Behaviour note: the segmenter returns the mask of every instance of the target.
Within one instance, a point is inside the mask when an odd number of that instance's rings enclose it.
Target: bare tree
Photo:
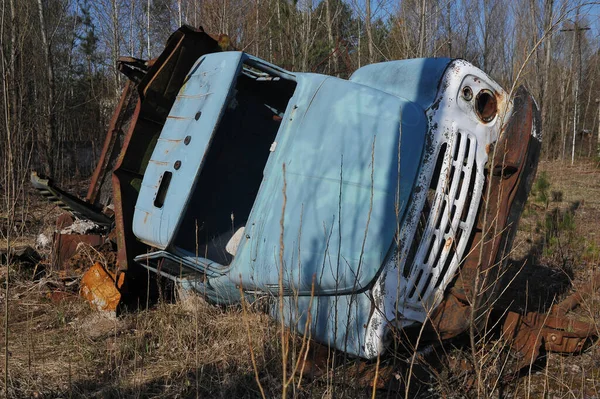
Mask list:
[[[55,118],[53,109],[55,104],[55,95],[54,66],[53,59],[51,55],[51,48],[47,38],[46,29],[47,29],[44,14],[44,8],[41,0],[37,0],[39,16],[39,26],[42,43],[42,48],[44,63],[46,65],[47,97],[45,103],[44,116],[45,122],[44,145],[44,165],[46,174],[51,175],[54,171],[55,127]]]

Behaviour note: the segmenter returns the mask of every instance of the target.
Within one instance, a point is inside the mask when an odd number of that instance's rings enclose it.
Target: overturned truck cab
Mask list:
[[[290,72],[245,53],[231,50],[227,36],[210,36],[203,31],[183,26],[171,36],[162,54],[156,60],[120,59],[119,68],[129,79],[113,117],[85,200],[74,197],[34,174],[33,185],[75,217],[87,219],[99,226],[101,237],[82,237],[89,241],[113,241],[116,245],[116,269],[113,273],[98,266],[91,269],[102,284],[80,287],[95,301],[105,303],[104,292],[116,293],[109,310],[141,302],[135,293],[148,293],[148,270],[174,281],[187,290],[195,290],[215,305],[264,300],[271,314],[290,328],[326,346],[365,359],[377,358],[400,336],[410,341],[411,334],[437,342],[488,327],[489,315],[505,285],[502,279],[517,225],[537,169],[541,137],[537,105],[524,87],[506,92],[485,73],[464,60],[433,58],[385,62],[360,68],[347,80],[319,74]],[[500,319],[491,323],[520,355],[517,369],[535,361],[541,349],[566,353],[579,352],[596,333],[593,325],[564,317],[582,300],[576,292],[546,314],[499,309]],[[592,290],[600,284],[599,274],[585,290]],[[58,236],[58,241],[73,242],[74,238]]]
[[[211,303],[226,304],[273,296],[271,312],[293,330],[307,333],[317,342],[371,360],[385,351],[394,331],[435,319],[440,304],[450,294],[466,303],[483,289],[475,286],[475,274],[494,273],[510,243],[537,164],[540,140],[536,105],[524,88],[510,95],[483,72],[465,61],[436,58],[386,62],[361,67],[347,80],[318,74],[289,72],[243,52],[227,51],[202,54],[187,71],[151,150],[139,187],[131,226],[134,236],[153,250],[135,256],[135,262],[204,295]],[[484,219],[487,214],[496,215],[488,238]],[[468,326],[453,321],[457,334]],[[467,283],[457,284],[461,275],[470,277]],[[460,286],[453,295],[451,286]]]

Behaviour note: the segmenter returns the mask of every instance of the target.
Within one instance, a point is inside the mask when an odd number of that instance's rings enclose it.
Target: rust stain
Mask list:
[[[182,139],[171,139],[159,138],[158,141],[161,141],[173,143],[178,143],[182,141]]]
[[[451,237],[449,237],[446,241],[444,246],[444,250],[446,250],[450,248],[453,242],[453,238]]]
[[[119,289],[119,290],[123,287],[125,280],[125,273],[121,272],[118,275],[116,282],[117,289]]]
[[[162,161],[152,160],[152,158],[149,162],[149,163],[153,163],[158,165],[167,166],[168,164],[168,162]]]
[[[206,92],[208,93],[196,94],[181,94],[177,95],[177,98],[190,99],[199,99],[208,96],[212,94],[212,92]]]
[[[169,119],[184,120],[190,120],[193,118],[181,116],[170,115],[166,117]]]

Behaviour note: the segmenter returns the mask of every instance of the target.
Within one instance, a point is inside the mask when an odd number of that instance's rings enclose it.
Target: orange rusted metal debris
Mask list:
[[[119,290],[124,278],[117,279],[115,275],[109,272],[99,263],[95,263],[82,277],[80,292],[81,296],[85,298],[91,305],[94,308],[101,311],[116,311],[118,305],[121,299],[121,294]]]
[[[538,357],[542,346],[547,351],[562,353],[579,353],[587,342],[592,340],[595,335],[595,327],[591,324],[580,321],[568,319],[564,316],[531,312],[521,314],[509,311],[502,327],[504,339],[511,342],[511,348],[521,354],[517,370],[533,363]]]

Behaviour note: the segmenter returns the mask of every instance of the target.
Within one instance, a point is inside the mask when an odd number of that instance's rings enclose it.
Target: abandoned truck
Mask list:
[[[467,330],[494,301],[500,292],[498,281],[537,167],[541,138],[536,103],[524,88],[508,93],[483,72],[464,60],[432,58],[385,62],[361,67],[346,80],[331,76],[287,71],[241,51],[225,51],[228,41],[185,26],[172,35],[163,53],[155,60],[121,59],[119,67],[130,79],[116,111],[85,201],[79,200],[36,178],[34,184],[68,204],[70,212],[106,226],[106,235],[117,243],[117,272],[111,275],[114,289],[126,293],[146,281],[146,269],[204,295],[211,303],[228,304],[271,296],[270,312],[288,326],[320,343],[369,360],[385,352],[395,332],[422,325],[438,339],[451,338]],[[505,312],[504,333],[526,357],[525,363],[536,357],[541,346],[561,352],[579,351],[590,332],[586,325],[574,326],[554,316]]]
[[[430,312],[438,306],[470,246],[477,226],[488,171],[504,166],[493,162],[491,148],[509,133],[514,142],[495,151],[518,160],[505,165],[504,179],[511,172],[527,191],[528,174],[535,170],[539,134],[533,121],[536,107],[525,90],[514,100],[483,72],[463,60],[415,59],[369,65],[359,69],[347,80],[317,74],[289,72],[242,52],[227,51],[201,55],[190,68],[161,129],[141,181],[132,223],[135,238],[157,250],[136,256],[135,262],[206,296],[212,303],[240,302],[240,291],[249,297],[272,296],[284,301],[283,315],[276,300],[272,312],[294,330],[302,331],[308,322],[312,339],[365,358],[374,358],[385,349],[392,329],[424,322]],[[510,204],[507,215],[521,213]],[[536,155],[527,160],[528,149]]]

